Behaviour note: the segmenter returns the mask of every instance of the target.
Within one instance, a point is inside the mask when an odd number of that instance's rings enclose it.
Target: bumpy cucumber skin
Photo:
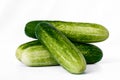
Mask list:
[[[47,50],[45,46],[44,46],[37,40],[33,41],[31,41],[20,45],[17,49],[16,54],[17,59],[21,61],[23,63],[28,66],[34,66],[32,67],[39,66],[50,66],[59,65],[55,60],[50,54],[48,50]],[[94,45],[90,44],[76,43],[74,43],[76,47],[80,50],[85,58],[85,59],[88,65],[89,64],[93,64],[98,62],[102,59],[103,55],[102,50],[98,47]]]
[[[72,42],[68,40],[70,39],[65,38],[67,37],[63,35],[62,32],[61,32],[58,30],[52,25],[45,22],[40,22],[42,23],[39,23],[36,27],[35,31],[37,39],[45,46],[46,46],[46,47],[50,53],[59,64],[64,68],[71,73],[76,74],[78,74],[84,72],[86,68],[86,62],[83,55],[82,54],[72,43]]]
[[[75,22],[71,22],[59,21],[52,21],[42,20],[40,21],[31,21],[26,24],[25,29],[25,34],[30,37],[35,38],[36,38],[35,33],[35,29],[36,25],[40,22],[47,22],[51,24],[57,28],[59,30],[65,35],[72,41],[86,43],[100,42],[106,40],[108,38],[109,34],[108,30],[103,26],[98,24],[92,23]]]

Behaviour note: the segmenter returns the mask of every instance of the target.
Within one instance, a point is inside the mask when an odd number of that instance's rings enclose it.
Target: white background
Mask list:
[[[120,74],[119,76],[120,70],[120,51],[119,47],[120,43],[120,4],[119,0],[0,0],[0,80],[52,80],[113,80],[120,79]],[[61,67],[57,66],[51,67],[27,67],[18,61],[15,56],[15,52],[17,47],[21,44],[29,41],[34,39],[32,39],[27,37],[24,33],[24,28],[26,23],[32,20],[59,20],[68,21],[87,22],[98,23],[103,25],[109,30],[110,34],[109,38],[106,41],[94,44],[98,46],[103,50],[104,57],[103,55],[103,59],[99,62],[95,64],[91,65],[87,65],[87,69],[86,69],[85,73],[77,75],[71,74],[66,71]]]

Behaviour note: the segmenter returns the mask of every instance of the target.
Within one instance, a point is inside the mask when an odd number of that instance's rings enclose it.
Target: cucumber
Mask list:
[[[36,41],[31,41],[23,44],[19,46],[16,50],[16,58],[23,63],[28,66],[34,67],[43,66],[50,66],[48,65],[52,66],[50,65],[54,66],[52,65],[58,65],[58,64],[54,58],[50,56],[50,54],[48,50],[47,50],[45,46],[43,46],[40,42],[39,44],[38,40],[34,40]]]
[[[18,47],[16,51],[16,55],[17,59],[21,61],[21,55],[23,54],[20,54],[24,52],[22,51],[26,49],[26,48],[36,45],[34,46],[40,45],[42,44],[37,41],[31,41],[33,42],[29,42],[25,44],[23,44]]]
[[[87,63],[88,64],[93,64],[101,60],[103,56],[103,54],[102,50],[98,47],[94,45],[90,44],[80,43],[74,43],[75,46],[81,51],[84,56]]]
[[[67,37],[72,41],[86,43],[100,42],[106,40],[108,38],[109,34],[108,30],[103,26],[98,24],[92,23],[75,22],[71,22],[59,21],[53,21],[42,20],[38,21],[31,21],[26,24],[25,29],[25,34],[30,37],[35,38],[36,38],[35,33],[35,29],[36,25],[40,22],[47,22],[51,24],[59,30]]]
[[[52,66],[57,65],[55,66],[59,65],[55,60],[50,54],[48,50],[47,50],[45,46],[44,46],[39,42],[37,41],[39,40],[34,40],[36,41],[32,41],[22,44],[17,48],[16,53],[16,58],[26,65],[29,66],[35,67],[36,66]],[[103,56],[102,50],[98,47],[94,45],[90,44],[76,43],[73,44],[82,52],[82,53],[85,58],[87,64],[93,64],[101,60]]]
[[[86,62],[83,55],[82,54],[68,38],[64,35],[63,34],[63,33],[58,30],[52,25],[46,22],[42,22],[40,23],[36,26],[35,33],[38,40],[39,41],[47,48],[50,53],[51,57],[52,55],[56,61],[64,68],[71,73],[76,74],[78,74],[84,72],[86,68]]]

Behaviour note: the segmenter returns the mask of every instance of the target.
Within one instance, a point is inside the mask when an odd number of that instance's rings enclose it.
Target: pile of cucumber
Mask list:
[[[69,72],[75,74],[83,73],[84,72],[86,68],[86,64],[93,64],[101,60],[103,56],[103,54],[102,50],[98,47],[92,44],[88,44],[91,43],[100,42],[105,40],[108,38],[109,34],[108,30],[103,26],[98,24],[92,23],[73,22],[57,21],[39,20],[41,21],[31,21],[26,24],[25,29],[25,34],[30,37],[33,38],[37,39],[20,45],[17,49],[16,51],[16,55],[17,59],[23,63],[28,66],[36,67],[43,66],[54,66],[59,65],[61,66]]]

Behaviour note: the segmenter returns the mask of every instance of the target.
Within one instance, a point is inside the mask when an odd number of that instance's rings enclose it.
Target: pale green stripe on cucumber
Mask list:
[[[59,64],[64,68],[71,73],[78,74],[84,72],[84,71],[86,68],[86,62],[83,55],[82,54],[75,46],[63,33],[58,30],[52,25],[46,22],[42,22],[40,23],[36,26],[35,33],[38,40],[39,41],[47,48],[50,53]]]
[[[39,42],[37,41],[39,40],[34,40],[36,41],[32,41],[22,44],[17,48],[16,53],[16,58],[26,65],[29,66],[34,66],[32,67],[39,66],[50,66],[59,65],[55,60],[50,54],[48,50],[47,50],[45,46],[44,46]],[[76,43],[73,44],[82,52],[82,53],[85,58],[85,59],[88,65],[89,64],[93,64],[98,62],[102,59],[103,55],[102,50],[98,47],[94,45],[90,44]]]
[[[91,23],[76,22],[72,22],[58,21],[41,20],[40,20],[38,21],[31,21],[26,24],[25,29],[25,34],[30,37],[35,38],[36,38],[35,33],[35,28],[38,23],[43,22],[47,22],[51,24],[59,30],[67,37],[72,41],[86,43],[100,42],[106,40],[108,38],[109,34],[108,30],[103,26],[99,24]]]

